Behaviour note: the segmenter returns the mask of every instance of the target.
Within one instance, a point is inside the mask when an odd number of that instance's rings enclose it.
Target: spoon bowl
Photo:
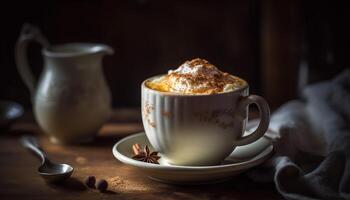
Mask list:
[[[74,168],[67,164],[61,164],[52,163],[48,164],[45,164],[41,165],[38,169],[38,173],[48,182],[60,182],[65,180],[69,178],[73,172],[74,170]]]

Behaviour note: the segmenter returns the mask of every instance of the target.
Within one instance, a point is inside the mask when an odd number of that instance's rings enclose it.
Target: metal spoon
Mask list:
[[[74,169],[73,167],[67,164],[58,164],[54,163],[48,159],[46,154],[40,147],[37,141],[34,137],[30,136],[23,136],[20,140],[22,145],[33,153],[41,160],[41,164],[38,169],[38,173],[48,182],[58,182],[63,181],[69,178],[71,175]]]

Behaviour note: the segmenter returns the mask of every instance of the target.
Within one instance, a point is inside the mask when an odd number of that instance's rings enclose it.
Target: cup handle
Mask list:
[[[17,68],[21,77],[26,85],[29,89],[32,96],[34,95],[35,90],[36,80],[35,80],[31,70],[30,69],[27,58],[27,47],[29,42],[34,41],[38,42],[40,44],[45,48],[49,47],[49,43],[45,37],[43,36],[38,28],[32,25],[28,24],[24,24],[22,28],[21,32],[16,44],[15,49],[15,60]]]
[[[243,136],[237,140],[235,144],[236,146],[240,146],[248,144],[253,142],[257,140],[263,136],[267,130],[269,125],[270,119],[270,112],[269,107],[267,103],[262,97],[255,95],[250,95],[246,97],[244,97],[239,101],[238,106],[238,111],[236,117],[241,117],[243,121],[245,119],[246,119],[248,114],[247,109],[247,107],[251,104],[256,104],[259,110],[260,122],[258,126],[254,132],[246,136]]]

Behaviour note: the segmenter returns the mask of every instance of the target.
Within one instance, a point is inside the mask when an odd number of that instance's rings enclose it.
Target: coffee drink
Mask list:
[[[246,145],[255,141],[264,135],[268,127],[269,121],[269,109],[265,100],[261,97],[254,95],[249,95],[249,87],[247,82],[242,79],[220,71],[206,60],[199,59],[196,59],[183,63],[178,69],[171,71],[165,75],[161,75],[149,78],[142,83],[142,98],[141,102],[142,110],[142,119],[146,134],[149,141],[156,151],[160,152],[162,157],[170,164],[179,165],[189,165],[193,166],[206,165],[214,165],[218,164],[222,161],[234,150],[236,146]],[[243,136],[248,118],[248,106],[251,104],[256,104],[260,112],[260,123],[256,130],[251,134],[247,136]]]

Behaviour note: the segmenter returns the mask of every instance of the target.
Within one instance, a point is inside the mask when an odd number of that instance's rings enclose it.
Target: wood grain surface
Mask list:
[[[263,184],[253,182],[244,174],[238,176],[229,181],[216,184],[196,186],[192,186],[170,185],[156,182],[149,179],[143,174],[136,169],[121,163],[114,158],[112,154],[112,146],[120,139],[128,135],[141,131],[143,128],[140,119],[140,114],[138,109],[119,109],[108,123],[106,123],[100,131],[94,143],[88,145],[70,146],[61,146],[50,143],[47,136],[36,125],[30,112],[11,126],[10,130],[0,132],[0,200],[11,199],[82,199],[86,200],[93,199],[209,199],[283,199],[276,191],[273,183]],[[71,164],[75,169],[71,178],[63,184],[59,185],[47,184],[36,172],[39,161],[22,147],[20,145],[18,141],[19,136],[29,134],[37,136],[43,148],[54,161]],[[109,189],[106,193],[101,193],[94,189],[88,189],[84,186],[83,182],[86,177],[92,175],[99,179],[106,179],[109,183]]]

